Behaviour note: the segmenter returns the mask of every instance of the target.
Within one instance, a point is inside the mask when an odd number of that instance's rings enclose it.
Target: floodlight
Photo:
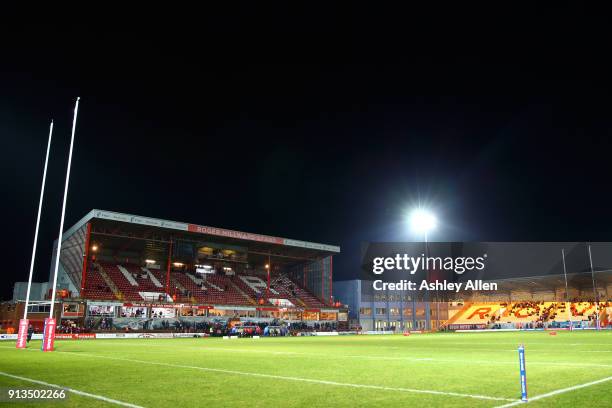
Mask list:
[[[420,208],[417,208],[410,213],[409,220],[410,227],[413,232],[426,235],[437,227],[437,219],[433,213],[428,210]]]

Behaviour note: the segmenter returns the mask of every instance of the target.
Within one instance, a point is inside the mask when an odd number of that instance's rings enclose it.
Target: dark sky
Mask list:
[[[306,6],[296,9],[252,5],[223,10],[180,10],[151,17],[143,11],[94,10],[72,19],[3,13],[0,62],[0,127],[1,147],[3,282],[0,298],[11,298],[13,280],[27,280],[49,118],[56,122],[35,278],[43,281],[48,275],[52,240],[57,237],[74,97],[81,97],[66,224],[66,229],[92,208],[97,208],[340,245],[344,251],[334,262],[336,276],[344,278],[358,274],[358,248],[361,241],[409,239],[402,221],[405,210],[420,201],[436,209],[441,225],[432,240],[611,240],[611,128],[609,38],[610,23],[603,12],[572,7],[509,9],[381,9]]]

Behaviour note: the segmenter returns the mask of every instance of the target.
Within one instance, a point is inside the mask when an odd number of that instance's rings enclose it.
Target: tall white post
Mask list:
[[[61,217],[59,230],[59,234],[57,242],[57,251],[55,260],[53,284],[49,318],[53,318],[54,306],[56,294],[58,271],[61,252],[63,230],[65,217],[65,213],[67,198],[70,174],[73,149],[77,116],[80,97],[78,97],[75,104],[72,129],[67,170],[63,200]]]
[[[569,310],[569,297],[568,288],[567,273],[564,248],[562,248],[562,260],[564,273],[565,287],[565,298],[566,306]],[[574,329],[573,328],[573,321],[571,311],[570,314],[569,319],[570,330]]]
[[[590,267],[592,276],[593,292],[595,297],[596,309],[596,328],[598,331],[600,327],[599,320],[599,306],[598,295],[596,287],[592,257],[591,249],[591,245],[589,245],[588,248]]]
[[[44,166],[42,184],[40,195],[35,231],[33,247],[28,281],[27,288],[26,301],[23,315],[23,319],[27,319],[27,313],[29,305],[29,300],[31,289],[37,244],[39,229],[42,208],[46,179],[49,155],[52,138],[53,126],[53,119],[50,124],[47,148]]]
[[[565,289],[565,302],[568,302],[569,300],[568,285],[567,276],[567,272],[565,258],[565,252],[563,247],[562,250],[562,261],[564,273]]]

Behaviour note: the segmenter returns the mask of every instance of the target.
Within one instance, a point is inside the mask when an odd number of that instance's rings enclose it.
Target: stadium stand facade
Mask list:
[[[611,324],[612,302],[603,301],[597,302],[584,302],[580,301],[568,302],[523,301],[517,302],[465,303],[463,308],[455,313],[444,325],[450,329],[526,329],[549,328],[568,328],[571,324],[572,328],[583,327],[591,327],[598,319],[601,327],[607,327]]]
[[[569,287],[566,294],[564,276],[553,275],[541,277],[510,279],[504,281],[505,291],[490,293],[473,292],[464,294],[457,300],[441,302],[425,302],[408,292],[370,290],[373,282],[364,280],[335,281],[333,294],[349,305],[349,325],[364,330],[459,330],[569,328],[594,328],[599,322],[599,327],[612,328],[612,271],[603,270],[593,274],[568,274]],[[594,299],[593,280],[597,285],[598,302]]]
[[[333,256],[341,250],[336,246],[186,223],[157,219],[101,210],[93,210],[64,233],[59,265],[57,299],[63,304],[57,317],[76,326],[98,330],[151,330],[190,326],[205,322],[216,321],[283,322],[305,325],[338,324],[346,314],[332,298]],[[54,252],[49,280],[53,281]],[[48,289],[46,299],[52,294]]]

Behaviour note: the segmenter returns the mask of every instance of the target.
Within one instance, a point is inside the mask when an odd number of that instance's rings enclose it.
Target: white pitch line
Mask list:
[[[34,383],[48,387],[62,389],[75,394],[99,400],[113,404],[133,408],[144,408],[144,407],[137,405],[109,398],[99,395],[89,393],[64,386],[62,386],[33,379],[15,375],[0,371],[0,375],[11,378],[16,379],[23,381]]]
[[[514,399],[473,394],[467,394],[451,392],[394,387],[379,386],[375,385],[347,383],[298,377],[282,376],[269,374],[248,372],[214,368],[167,363],[143,360],[131,359],[83,353],[65,352],[58,352],[64,354],[73,354],[77,356],[99,358],[136,363],[141,364],[147,364],[178,368],[181,368],[220,373],[282,380],[303,382],[326,385],[356,388],[374,389],[388,391],[397,391],[409,393],[414,393],[460,397],[476,399],[502,401],[517,401]]]
[[[254,353],[255,354],[260,353],[291,357],[294,356],[307,356],[323,358],[327,359],[332,358],[343,359],[341,358],[352,359],[398,361],[407,361],[420,363],[447,364],[464,364],[468,363],[473,364],[480,364],[488,366],[497,365],[501,366],[510,365],[517,365],[512,361],[474,360],[446,359],[442,359],[427,357],[415,357],[368,355],[347,355],[343,354],[327,355],[319,353],[309,353],[284,351],[262,350],[233,348],[211,347],[187,347],[193,349],[207,351],[221,351],[247,353],[247,354]],[[531,361],[529,365],[538,365],[550,367],[584,367],[611,368],[612,364],[594,363],[553,362],[543,361]],[[153,346],[167,348],[165,345],[153,344],[147,346]],[[10,347],[0,346],[1,348],[16,350],[13,346]],[[128,344],[133,347],[136,344]]]
[[[529,398],[529,402],[538,400],[546,398],[560,394],[573,391],[579,389],[603,383],[612,380],[612,376],[602,379],[578,385],[556,390],[551,392],[535,396],[536,397]],[[505,408],[514,406],[519,405],[524,402],[520,400],[511,403],[496,407],[497,408]]]
[[[377,355],[356,355],[336,354],[331,356],[318,353],[290,352],[233,348],[211,347],[189,347],[193,349],[209,351],[220,351],[248,353],[260,353],[291,356],[293,355],[319,357],[327,359],[332,358],[343,358],[371,360],[408,361],[421,362],[444,363],[455,363],[459,364],[470,363],[475,363],[489,366],[494,365],[517,365],[514,361],[471,360],[445,359],[426,357],[381,356]],[[551,362],[531,361],[530,365],[558,366],[563,367],[592,367],[611,368],[612,364],[594,363]],[[516,352],[516,350],[511,351]]]

